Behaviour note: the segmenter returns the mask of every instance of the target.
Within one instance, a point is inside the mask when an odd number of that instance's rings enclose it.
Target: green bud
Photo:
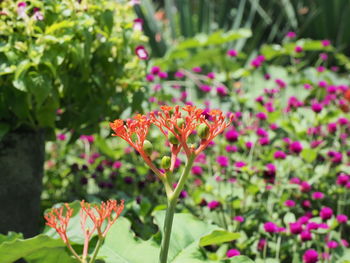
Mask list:
[[[173,133],[169,132],[168,137],[169,142],[172,144],[177,145],[178,143],[178,141],[176,137]]]
[[[177,119],[176,123],[179,129],[181,129],[185,126],[185,122],[184,119],[180,118],[181,119]],[[179,133],[181,133],[177,130],[176,128],[176,132]]]
[[[153,146],[151,142],[147,140],[145,140],[143,145],[143,149],[144,151],[147,155],[151,155],[153,151]]]
[[[203,123],[199,125],[197,129],[197,133],[200,138],[203,139],[207,139],[207,138],[209,134],[209,127],[204,123]]]
[[[165,169],[169,169],[171,165],[171,158],[168,156],[164,156],[161,161],[161,168]]]

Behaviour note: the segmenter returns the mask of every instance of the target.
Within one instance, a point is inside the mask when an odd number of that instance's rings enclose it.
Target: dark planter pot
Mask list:
[[[8,231],[22,232],[25,237],[31,237],[39,233],[39,222],[41,214],[40,203],[40,198],[42,190],[42,182],[45,147],[44,135],[42,131],[17,131],[7,134],[0,142],[0,202],[1,206],[0,211],[0,233],[7,234]]]

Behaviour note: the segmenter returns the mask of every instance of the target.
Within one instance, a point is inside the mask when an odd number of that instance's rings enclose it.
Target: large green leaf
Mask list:
[[[247,257],[245,256],[236,256],[232,258],[231,257],[230,263],[254,263],[254,261],[253,261]]]
[[[1,263],[11,263],[21,258],[25,258],[29,263],[43,262],[48,263],[55,263],[59,262],[72,263],[77,262],[72,258],[71,258],[65,248],[65,244],[59,239],[53,239],[46,235],[41,234],[35,237],[27,239],[17,238],[13,240],[2,242],[0,246]]]
[[[157,262],[160,249],[160,244],[154,239],[145,241],[135,238],[134,234],[130,231],[130,222],[124,218],[120,218],[112,227],[109,232],[99,254],[99,257],[109,263],[132,263]],[[201,237],[210,233],[219,228],[199,220],[189,214],[175,214],[169,251],[168,260],[169,263],[187,263],[213,262],[206,259],[198,244]],[[163,229],[163,223],[165,215],[164,211],[157,211],[155,214],[155,221],[161,230]]]
[[[111,228],[101,249],[99,253],[99,257],[103,258],[105,262],[112,263],[121,263],[156,262],[158,261],[159,248],[155,242],[151,241],[143,241],[135,238],[134,234],[130,230],[131,223],[127,219],[123,218],[119,218],[115,224]]]

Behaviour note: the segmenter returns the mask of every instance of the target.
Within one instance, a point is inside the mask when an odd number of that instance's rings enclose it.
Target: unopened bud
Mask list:
[[[180,118],[178,119],[177,119],[176,123],[179,129],[181,129],[185,126],[185,122],[184,119]],[[179,133],[180,133],[180,131],[176,129],[176,132]]]
[[[203,123],[199,125],[197,129],[197,133],[200,138],[203,139],[207,139],[207,138],[209,134],[209,127],[204,123]]]
[[[165,169],[169,169],[171,165],[171,158],[168,156],[164,156],[161,161],[161,168]]]
[[[152,143],[147,140],[145,140],[143,145],[143,149],[144,151],[147,155],[151,155],[153,151],[153,147]]]
[[[170,132],[168,135],[168,139],[171,144],[177,145],[178,144],[178,140],[174,134]]]

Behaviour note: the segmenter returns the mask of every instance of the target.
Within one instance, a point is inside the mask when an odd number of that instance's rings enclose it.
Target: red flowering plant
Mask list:
[[[177,106],[173,107],[169,106],[162,106],[160,111],[155,111],[145,115],[136,115],[133,119],[123,120],[118,119],[111,123],[110,126],[114,132],[113,136],[117,136],[123,139],[137,151],[146,163],[159,178],[163,182],[168,200],[167,208],[164,225],[164,234],[162,241],[159,262],[163,263],[167,262],[167,258],[171,233],[173,219],[177,201],[193,165],[195,159],[209,144],[215,137],[224,131],[231,123],[234,115],[230,115],[227,121],[221,110],[212,110],[208,113],[203,110],[196,107],[188,105],[184,107]],[[156,126],[167,139],[170,148],[171,156],[163,156],[161,162],[161,168],[157,167],[150,157],[153,147],[152,143],[146,140],[149,131],[152,124]],[[173,173],[177,156],[182,150],[186,156],[186,165],[176,183]],[[198,144],[189,144],[189,138],[193,133],[197,133],[199,140]]]
[[[46,225],[54,228],[68,248],[77,260],[82,263],[91,263],[95,262],[99,250],[110,228],[116,221],[124,208],[124,203],[123,199],[119,204],[116,200],[109,200],[106,202],[102,202],[101,205],[91,205],[83,200],[80,204],[81,208],[80,213],[80,220],[81,226],[84,236],[84,242],[83,253],[80,257],[72,246],[67,233],[69,222],[73,214],[73,209],[67,204],[58,208],[54,208],[45,215]],[[89,255],[89,244],[94,234],[97,234],[98,240],[91,255]],[[88,220],[92,220],[92,228],[88,228]]]

